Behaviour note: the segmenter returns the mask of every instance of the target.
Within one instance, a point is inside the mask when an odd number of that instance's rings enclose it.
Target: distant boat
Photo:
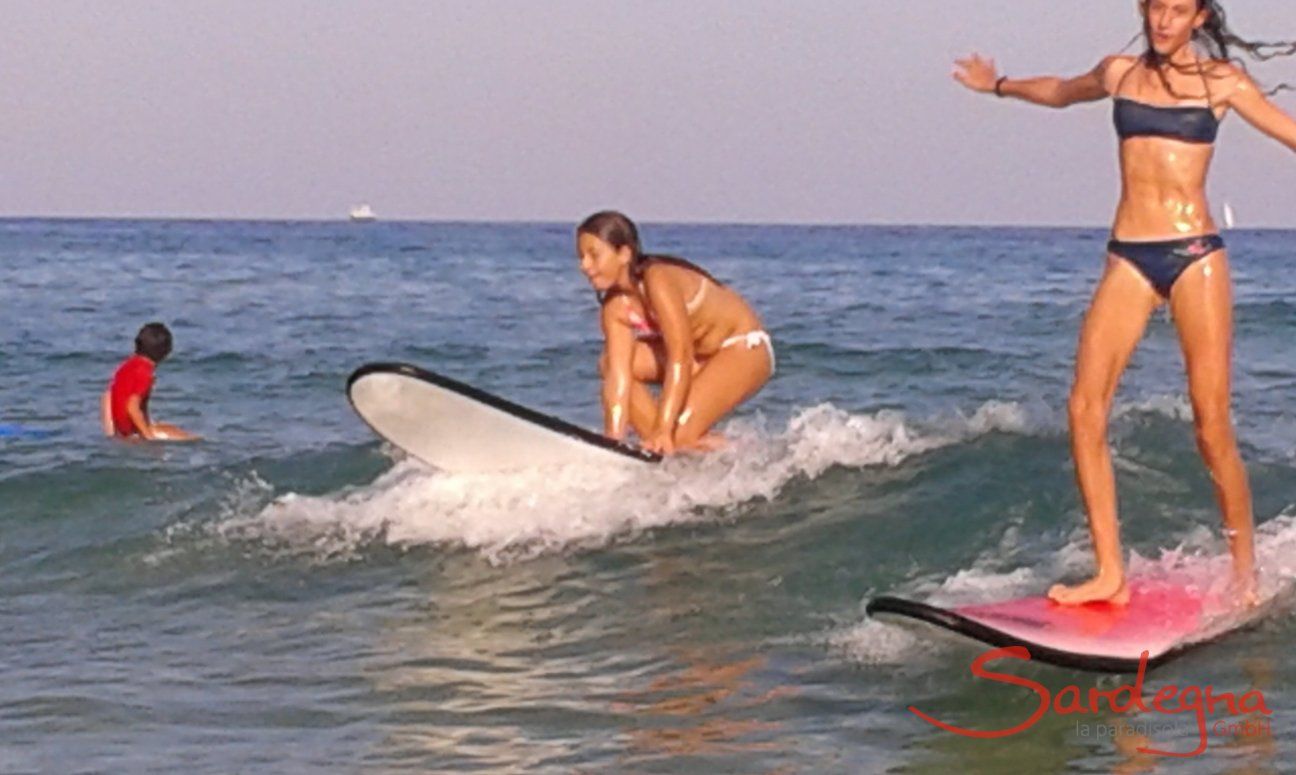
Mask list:
[[[356,222],[367,222],[376,220],[376,215],[368,204],[359,204],[350,208],[349,215],[350,220]]]
[[[1230,204],[1226,202],[1223,206],[1223,217],[1225,228],[1232,229],[1235,225],[1235,213]]]

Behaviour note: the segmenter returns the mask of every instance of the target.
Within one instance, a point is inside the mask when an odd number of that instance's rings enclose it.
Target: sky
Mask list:
[[[1116,205],[1118,181],[1108,102],[1056,111],[969,92],[951,80],[953,58],[975,51],[994,57],[1008,75],[1079,74],[1127,45],[1139,29],[1135,0],[144,0],[0,0],[0,216],[342,219],[351,205],[367,201],[382,219],[576,221],[597,209],[620,208],[638,220],[671,222],[1106,225]],[[1233,204],[1241,226],[1295,227],[1290,194],[1296,186],[1296,155],[1232,116],[1225,122],[1210,189],[1214,205]],[[1296,38],[1292,0],[1224,0],[1233,27],[1245,37]],[[1261,82],[1296,81],[1295,59],[1252,67]],[[1296,95],[1285,93],[1276,102],[1296,114]]]

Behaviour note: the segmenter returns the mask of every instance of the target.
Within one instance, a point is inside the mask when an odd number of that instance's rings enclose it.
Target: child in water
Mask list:
[[[137,437],[150,441],[188,441],[200,438],[173,425],[153,422],[148,414],[148,404],[154,382],[156,365],[168,357],[172,348],[172,334],[164,324],[154,322],[143,325],[135,339],[135,354],[127,359],[119,366],[101,400],[101,420],[105,436],[123,438]]]

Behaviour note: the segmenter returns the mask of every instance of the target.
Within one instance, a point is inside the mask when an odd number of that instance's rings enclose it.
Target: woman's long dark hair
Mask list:
[[[1265,61],[1278,57],[1296,55],[1296,41],[1277,42],[1252,41],[1241,38],[1229,28],[1225,12],[1219,0],[1196,0],[1197,11],[1208,10],[1208,16],[1202,27],[1194,31],[1192,40],[1203,52],[1208,60],[1216,62],[1230,62],[1246,71],[1245,62],[1231,54],[1232,49],[1240,50],[1254,60]],[[1153,47],[1150,23],[1147,12],[1149,0],[1142,0],[1143,20],[1143,36],[1147,47],[1142,56],[1143,61],[1158,72],[1164,85],[1174,94],[1165,75],[1165,69],[1169,67],[1182,68],[1172,64]],[[1284,82],[1266,92],[1270,95],[1286,90],[1293,90],[1292,86]]]
[[[632,273],[643,257],[638,229],[632,220],[620,212],[608,210],[595,213],[584,219],[576,229],[577,234],[589,234],[598,238],[618,250],[624,247],[629,247],[632,255],[631,261]]]

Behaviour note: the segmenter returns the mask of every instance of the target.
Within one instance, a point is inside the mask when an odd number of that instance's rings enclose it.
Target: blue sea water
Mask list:
[[[368,360],[405,360],[594,428],[599,425],[595,299],[576,268],[570,224],[312,223],[0,220],[0,426],[0,533],[0,772],[941,772],[1280,771],[1292,757],[1296,550],[1296,275],[1288,270],[1296,232],[1229,232],[1237,297],[1235,409],[1255,496],[1268,613],[1257,625],[1200,648],[1148,676],[1148,695],[1169,684],[1264,692],[1273,732],[1236,736],[1212,729],[1206,753],[1182,762],[1137,754],[1141,732],[1160,749],[1193,750],[1199,734],[1190,716],[1050,713],[1027,731],[998,740],[972,740],[933,728],[908,710],[912,705],[963,728],[1013,727],[1036,707],[1033,693],[972,678],[967,667],[981,649],[867,619],[862,604],[880,592],[947,601],[1031,594],[1089,569],[1088,538],[1074,488],[1063,412],[1079,321],[1102,265],[1104,232],[1082,229],[645,225],[646,245],[694,259],[750,298],[777,342],[779,375],[724,427],[734,445],[704,458],[678,459],[628,482],[588,470],[466,477],[433,472],[381,444],[347,407],[345,377]],[[1125,534],[1135,570],[1152,573],[1191,565],[1223,574],[1223,546],[1210,483],[1196,455],[1174,324],[1158,313],[1119,391],[1112,429]],[[152,414],[205,435],[197,445],[129,446],[99,436],[97,399],[143,321],[169,323],[176,351],[159,369]],[[1111,687],[1121,680],[1030,664],[1012,670],[1050,687]]]

